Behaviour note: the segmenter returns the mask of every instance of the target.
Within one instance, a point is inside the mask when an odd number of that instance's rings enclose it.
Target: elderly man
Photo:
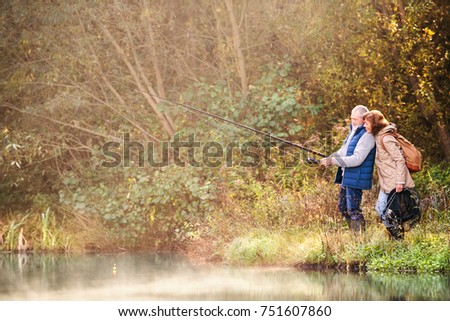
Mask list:
[[[355,232],[360,232],[365,230],[365,220],[360,206],[362,198],[362,191],[371,189],[375,155],[375,142],[374,137],[371,133],[367,133],[364,124],[363,116],[368,110],[366,106],[359,105],[353,108],[351,115],[351,119],[350,132],[340,149],[328,157],[321,159],[320,163],[325,166],[338,165],[338,170],[336,176],[335,183],[340,184],[340,191],[338,204],[338,208],[345,218],[349,228]]]

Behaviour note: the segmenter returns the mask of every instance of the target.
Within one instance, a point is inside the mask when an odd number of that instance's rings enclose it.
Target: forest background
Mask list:
[[[440,271],[449,269],[450,111],[449,3],[442,0],[364,0],[146,1],[2,1],[0,5],[0,121],[2,144],[0,163],[0,239],[3,250],[103,251],[135,249],[180,251],[200,260],[248,264],[294,263],[357,266],[373,269]],[[336,150],[348,133],[350,110],[359,103],[381,111],[424,153],[424,169],[413,176],[422,199],[422,220],[401,243],[390,241],[373,209],[377,194],[377,185],[365,195],[363,206],[369,223],[367,234],[357,237],[348,232],[336,208],[337,193],[332,170],[306,163],[306,154],[291,149],[287,152],[274,148],[269,157],[272,165],[240,166],[249,154],[234,153],[232,166],[178,166],[171,155],[167,166],[153,167],[139,159],[140,148],[132,148],[129,166],[105,167],[104,144],[114,142],[118,154],[124,153],[124,137],[147,146],[152,145],[159,158],[165,144],[176,136],[185,141],[194,134],[197,141],[223,147],[231,143],[261,142],[261,137],[189,112],[160,98],[190,105],[327,154]],[[187,159],[192,155],[180,150],[179,158]],[[289,158],[295,160],[292,166],[284,166]]]

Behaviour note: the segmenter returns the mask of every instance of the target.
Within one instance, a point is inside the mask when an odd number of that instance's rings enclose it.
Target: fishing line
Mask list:
[[[281,142],[298,148],[305,151],[321,157],[327,157],[325,154],[321,153],[284,139],[263,131],[235,122],[223,117],[207,112],[189,105],[176,102],[167,99],[154,94],[152,94],[138,90],[135,90],[141,93],[147,95],[158,98],[160,101],[164,101],[173,105],[179,106],[189,110],[189,111],[208,116],[214,119],[219,120],[228,124],[231,124],[239,128],[248,130],[263,136],[269,137],[269,143],[271,138]],[[318,162],[317,160],[311,157],[307,157],[307,162],[317,164]]]
[[[224,121],[221,119],[213,118],[213,120],[210,120],[205,117],[201,118],[202,119],[210,124],[216,128],[223,131],[225,128],[229,129],[233,132],[237,130],[245,131],[246,128],[242,128],[239,126],[234,126],[228,122]],[[305,160],[296,154],[289,151],[285,149],[280,148],[276,143],[270,146],[278,150],[281,155],[288,155],[292,157],[292,162],[298,161],[305,162]],[[274,141],[270,140],[270,138],[277,137],[267,133],[263,136],[270,137],[268,141],[259,136],[254,133],[252,137],[266,144],[275,143]],[[306,163],[313,164],[319,164],[319,161],[312,157],[307,157]],[[196,114],[193,110],[188,109],[191,113]],[[295,144],[294,146],[298,148]],[[288,144],[291,145],[293,144]]]
[[[225,122],[219,122],[218,120],[212,121],[205,118],[201,118],[213,126],[217,129],[222,130],[226,127],[230,128],[233,132],[235,132],[237,128],[239,130],[244,131],[243,129],[232,126],[232,125]],[[279,154],[284,154],[288,155],[292,157],[294,161],[303,161],[303,159],[297,156],[297,155],[279,147],[279,146],[275,144],[276,145],[271,145],[281,153]],[[272,141],[266,141],[262,138],[259,136],[255,134],[251,136],[258,140],[267,144],[267,143],[274,142]],[[315,163],[315,159],[309,158],[307,160],[308,163]]]
[[[216,129],[220,131],[224,131],[224,129],[231,129],[232,132],[236,132],[236,129],[243,131],[245,130],[238,126],[234,126],[231,124],[220,119],[214,118],[211,120],[205,117],[200,118],[207,122]],[[292,157],[294,161],[300,161],[305,162],[302,158],[291,152],[281,148],[276,144],[270,146],[278,150],[282,155],[288,155]],[[262,138],[254,133],[252,137],[262,142],[269,144],[275,141],[267,141]],[[308,163],[318,164],[319,162],[315,159],[311,157],[307,157],[306,162]],[[191,110],[187,110],[193,114],[198,114]],[[272,134],[270,137],[274,137]],[[270,135],[265,135],[268,136]]]

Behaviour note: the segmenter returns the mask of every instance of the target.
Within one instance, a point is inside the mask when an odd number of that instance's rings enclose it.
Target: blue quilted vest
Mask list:
[[[345,187],[349,187],[359,189],[367,190],[371,189],[372,185],[372,179],[373,175],[375,158],[375,154],[376,148],[374,147],[360,166],[356,167],[346,167],[344,175],[342,175],[342,169],[343,168],[339,167],[336,175],[335,183],[340,184]],[[349,144],[347,151],[346,156],[352,156],[360,138],[365,134],[366,130],[364,126],[360,126],[356,131]],[[350,126],[351,130],[353,128]]]

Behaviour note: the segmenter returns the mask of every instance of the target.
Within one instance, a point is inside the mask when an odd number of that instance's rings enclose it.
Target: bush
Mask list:
[[[194,168],[182,168],[173,166],[148,170],[132,168],[118,170],[107,179],[98,177],[87,184],[73,175],[68,174],[64,179],[67,189],[59,191],[60,201],[63,205],[72,207],[74,211],[78,211],[92,216],[101,217],[111,229],[115,238],[128,246],[138,246],[138,242],[148,238],[154,242],[148,245],[167,247],[173,242],[179,242],[199,237],[203,222],[207,221],[214,209],[213,201],[215,197],[213,181],[207,178],[201,171]]]
[[[442,227],[450,228],[450,167],[446,162],[441,164],[432,166],[428,164],[425,164],[422,171],[414,174],[413,178],[421,198],[421,204],[423,215],[425,222],[435,222]]]

